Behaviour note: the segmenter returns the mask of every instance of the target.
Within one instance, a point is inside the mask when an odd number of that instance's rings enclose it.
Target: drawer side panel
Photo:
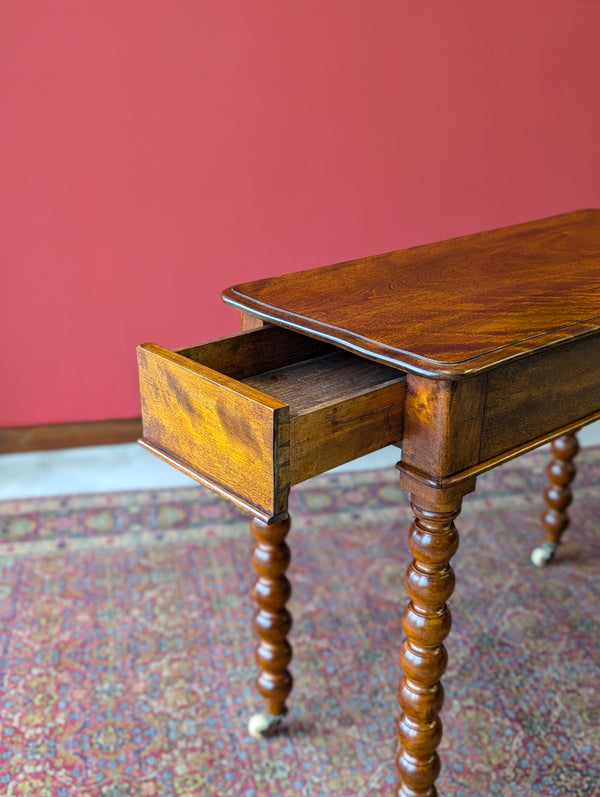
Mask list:
[[[290,418],[290,478],[291,484],[296,484],[332,468],[402,440],[402,433],[406,382],[404,378],[395,382],[350,398],[317,409],[309,413]]]

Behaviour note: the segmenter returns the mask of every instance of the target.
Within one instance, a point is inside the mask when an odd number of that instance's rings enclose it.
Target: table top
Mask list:
[[[600,209],[579,211],[437,243],[240,284],[223,292],[224,301],[262,319],[300,331],[402,369],[437,378],[458,378],[484,371],[506,361],[600,331]]]

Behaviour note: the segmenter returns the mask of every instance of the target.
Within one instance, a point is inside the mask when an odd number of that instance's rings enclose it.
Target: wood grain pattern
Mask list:
[[[415,517],[409,533],[409,546],[414,558],[408,569],[405,581],[410,600],[403,617],[403,626],[406,636],[400,658],[403,674],[398,693],[400,709],[397,731],[400,748],[396,759],[398,775],[397,797],[436,797],[435,781],[440,772],[440,761],[437,751],[442,735],[442,726],[439,716],[445,695],[440,681],[447,664],[447,654],[443,643],[451,628],[451,615],[446,603],[454,590],[455,578],[450,562],[458,546],[458,535],[454,522],[460,511],[462,496],[460,491],[432,490],[409,478],[405,483],[411,490],[411,503]]]
[[[485,461],[527,442],[548,434],[573,421],[585,418],[600,408],[600,335],[593,335],[566,344],[558,348],[553,347],[520,360],[503,364],[489,371],[481,443],[480,460]]]
[[[293,328],[406,370],[431,376],[458,378],[485,370],[497,364],[600,329],[600,210],[585,210],[433,244],[238,285],[223,292],[223,300],[257,317]]]
[[[177,353],[188,359],[238,380],[244,380],[255,375],[336,351],[335,347],[321,341],[277,327],[269,325],[251,329],[241,333],[205,342],[198,345],[177,349]]]
[[[579,444],[575,434],[568,434],[560,437],[553,441],[551,448],[552,452],[552,459],[547,468],[547,473],[549,484],[544,493],[545,508],[542,517],[542,523],[544,528],[546,539],[552,546],[559,546],[564,532],[568,528],[570,520],[567,511],[572,499],[572,494],[570,486],[576,476],[576,467],[573,461],[579,450]]]
[[[249,377],[243,381],[288,403],[290,411],[290,479],[292,486],[317,474],[401,440],[404,412],[405,378],[401,372],[357,357],[338,349],[335,353],[320,356],[308,361]]]
[[[408,374],[402,459],[405,465],[430,477],[440,486],[482,472],[551,440],[560,432],[566,432],[595,420],[600,416],[600,333],[500,364],[484,373],[459,380],[436,380],[413,374]]]
[[[286,574],[290,559],[290,551],[285,539],[290,529],[290,517],[269,525],[254,518],[249,526],[257,542],[252,560],[258,579],[253,591],[253,596],[258,606],[254,619],[254,628],[259,638],[255,656],[260,669],[257,681],[257,688],[264,700],[267,711],[271,716],[280,716],[286,713],[285,701],[292,689],[293,679],[288,667],[292,658],[292,649],[287,637],[292,625],[292,618],[286,606],[291,594],[291,586]]]
[[[230,493],[257,507],[260,512],[275,517],[287,511],[287,490],[289,486],[289,411],[286,405],[250,387],[177,354],[150,343],[138,348],[144,439],[153,446],[171,454]]]
[[[398,442],[402,439],[403,409],[405,381],[401,379],[315,409],[311,413],[292,417],[290,425],[290,476],[292,484],[296,484],[334,467]]]
[[[554,444],[545,522],[547,534],[555,541],[566,527],[574,451],[571,433],[600,415],[600,210],[587,210],[411,249],[235,286],[224,293],[224,300],[268,325],[236,338],[182,350],[148,377],[149,430],[159,439],[170,434],[168,414],[175,414],[174,439],[165,440],[167,447],[188,435],[193,442],[180,448],[181,462],[192,462],[201,404],[199,376],[216,387],[206,395],[232,410],[227,432],[215,433],[203,453],[204,469],[209,457],[230,458],[231,471],[220,471],[217,488],[223,490],[243,470],[244,494],[252,512],[260,509],[274,528],[272,540],[265,525],[253,527],[260,545],[269,547],[272,568],[269,604],[272,616],[257,629],[267,639],[261,659],[263,693],[276,712],[283,709],[288,687],[287,588],[282,580],[288,557],[281,544],[286,500],[279,501],[280,517],[267,517],[272,495],[287,496],[289,485],[389,442],[401,442],[400,483],[410,494],[415,517],[408,541],[414,557],[405,581],[411,599],[403,620],[407,638],[400,658],[404,676],[399,692],[398,797],[435,797],[443,695],[440,680],[447,663],[443,642],[451,627],[447,602],[455,584],[450,562],[459,540],[454,524],[464,495],[475,487],[475,475],[559,435],[568,435]],[[236,445],[239,424],[243,446],[248,447],[248,422],[267,432],[259,458],[264,478],[274,475],[273,495],[257,482],[251,456],[231,459],[230,448]],[[269,438],[285,465],[286,477],[279,476],[277,458],[267,451]],[[170,367],[187,362],[187,376],[171,374]],[[364,358],[334,352],[332,344]],[[393,366],[377,373],[374,362]],[[274,430],[286,428],[280,442]],[[269,641],[272,625],[279,636]]]
[[[153,344],[144,344],[138,351],[143,420],[143,442],[150,450],[263,520],[277,520],[285,514],[290,486],[335,466],[402,439],[405,375],[400,371],[336,350],[331,354],[329,345],[273,327],[263,328],[173,352]]]
[[[320,406],[325,406],[362,393],[368,393],[386,384],[404,382],[403,374],[394,369],[371,362],[337,349],[333,353],[312,357],[301,362],[255,374],[244,379],[244,383],[271,395],[288,404],[292,415],[313,412]]]
[[[409,374],[407,380],[407,394],[405,402],[405,422],[402,446],[402,459],[403,463],[438,480],[471,467],[479,462],[481,433],[485,402],[487,374],[486,373],[457,381],[431,380],[415,374]]]

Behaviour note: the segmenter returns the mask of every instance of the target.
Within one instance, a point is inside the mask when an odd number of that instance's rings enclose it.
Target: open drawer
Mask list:
[[[266,326],[192,347],[172,351],[148,342],[138,348],[143,427],[143,446],[263,520],[272,521],[286,514],[289,487],[338,465],[401,440],[405,386],[405,373],[280,327]]]

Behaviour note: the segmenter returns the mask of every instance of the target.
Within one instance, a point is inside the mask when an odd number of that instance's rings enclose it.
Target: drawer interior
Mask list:
[[[202,343],[194,346],[177,349],[176,353],[188,359],[239,381],[270,371],[289,366],[325,354],[341,351],[330,344],[325,343],[283,328],[265,325],[242,333]]]
[[[404,377],[401,372],[338,349],[330,353],[315,356],[301,362],[264,372],[245,378],[243,382],[288,404],[291,417],[314,411],[321,406],[340,401],[383,386],[388,383],[395,382]]]

